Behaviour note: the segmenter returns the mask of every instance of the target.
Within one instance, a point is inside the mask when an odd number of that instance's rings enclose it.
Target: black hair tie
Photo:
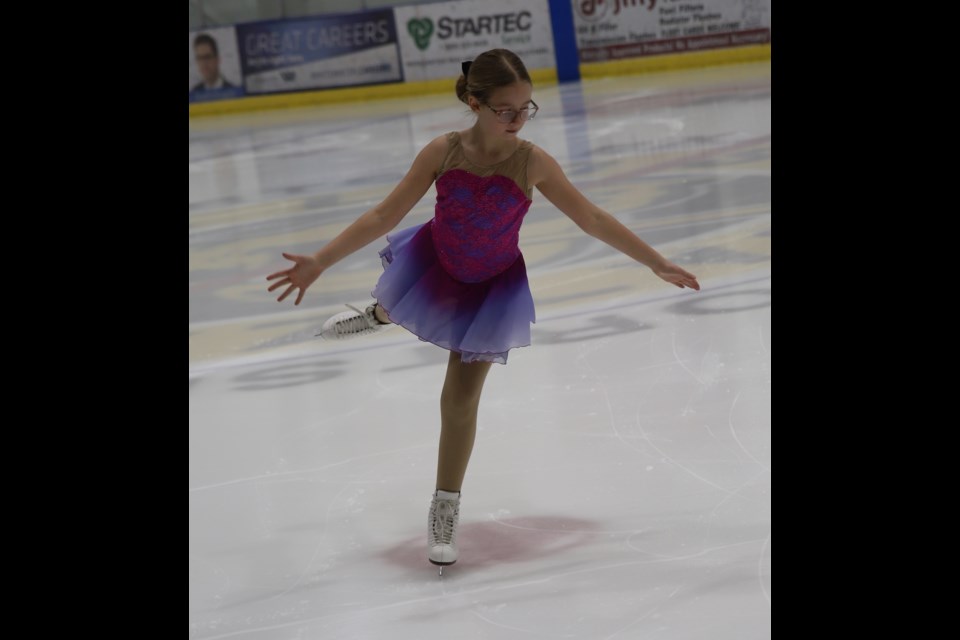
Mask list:
[[[472,63],[472,61],[465,61],[461,63],[461,65],[462,71],[465,78],[468,76],[469,70]]]

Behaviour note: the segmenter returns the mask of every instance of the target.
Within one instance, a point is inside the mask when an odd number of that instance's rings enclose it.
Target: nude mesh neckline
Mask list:
[[[462,158],[472,165],[485,169],[493,168],[505,163],[513,158],[523,147],[527,140],[522,140],[517,146],[517,147],[509,156],[502,160],[493,164],[487,165],[476,163],[466,156],[465,149],[462,142],[461,136],[459,131],[455,131],[457,143],[460,145]]]

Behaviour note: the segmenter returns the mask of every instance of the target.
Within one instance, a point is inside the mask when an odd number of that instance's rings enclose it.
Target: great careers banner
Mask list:
[[[454,78],[461,74],[461,61],[471,60],[484,51],[496,48],[506,48],[518,54],[528,69],[555,68],[552,30],[547,0],[463,0],[457,1],[394,7],[404,74],[406,81]]]
[[[770,42],[770,0],[571,0],[573,4],[574,21],[581,63],[587,62],[764,43]]]
[[[383,83],[402,80],[393,10],[386,9],[345,15],[334,15],[301,19],[268,21],[237,25],[236,30],[247,94],[256,94]]]
[[[240,97],[244,95],[243,78],[234,27],[221,27],[190,32],[189,84],[190,90],[190,102],[196,102]],[[215,87],[208,87],[204,77],[214,78]]]

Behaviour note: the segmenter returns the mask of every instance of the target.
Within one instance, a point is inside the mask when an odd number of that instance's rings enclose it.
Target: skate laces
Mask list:
[[[456,528],[459,512],[459,503],[452,500],[435,500],[431,515],[431,544],[454,544],[456,537]]]
[[[390,327],[392,323],[379,321],[376,316],[376,310],[379,305],[375,303],[362,310],[350,304],[345,305],[350,311],[341,312],[327,319],[322,326],[320,333],[314,334],[328,339],[346,339],[366,335],[378,333]]]
[[[336,322],[335,327],[336,334],[346,334],[359,333],[375,327],[379,324],[373,316],[372,308],[366,311],[362,311],[351,305],[347,304],[346,306],[357,312],[358,316],[352,316]]]

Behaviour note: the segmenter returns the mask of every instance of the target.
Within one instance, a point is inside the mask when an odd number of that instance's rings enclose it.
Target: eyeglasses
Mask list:
[[[511,123],[516,119],[519,114],[520,121],[525,121],[534,118],[539,108],[535,102],[531,99],[532,108],[527,107],[518,111],[512,109],[498,110],[494,109],[488,104],[483,104],[496,114],[497,120],[501,123],[507,124]]]

